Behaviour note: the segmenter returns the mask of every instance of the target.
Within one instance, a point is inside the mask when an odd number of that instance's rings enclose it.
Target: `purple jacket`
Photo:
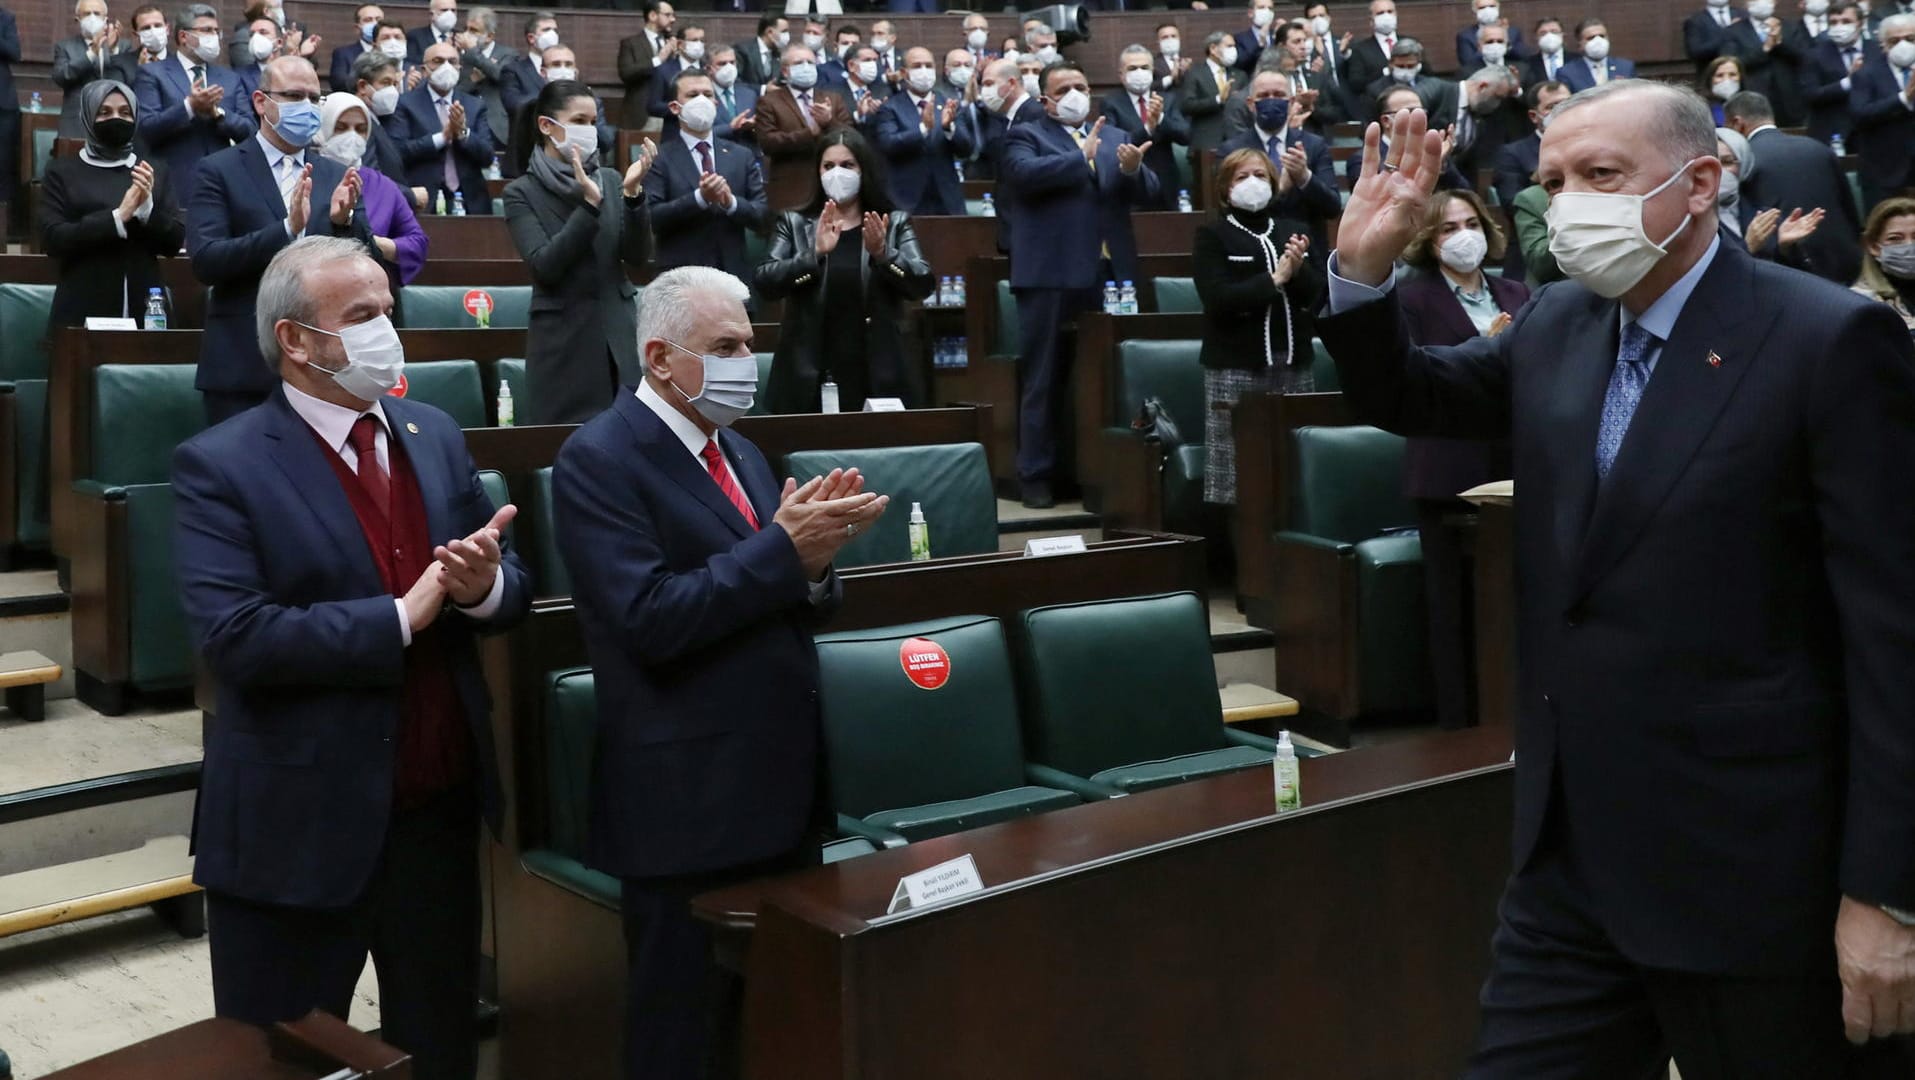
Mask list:
[[[1405,493],[1413,498],[1445,499],[1483,483],[1512,477],[1509,443],[1505,440],[1487,441],[1416,437],[1407,440],[1405,463]],[[1475,326],[1439,270],[1431,270],[1404,280],[1399,286],[1401,308],[1411,338],[1419,347],[1458,345],[1478,335]],[[1522,282],[1489,274],[1486,279],[1497,307],[1513,316],[1529,300],[1529,291]]]
[[[426,259],[429,242],[411,208],[407,192],[396,182],[374,169],[361,167],[362,202],[370,229],[375,236],[393,240],[396,246],[397,286],[409,283],[418,275]]]

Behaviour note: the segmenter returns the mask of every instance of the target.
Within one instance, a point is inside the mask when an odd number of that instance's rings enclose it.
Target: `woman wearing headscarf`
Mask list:
[[[142,322],[150,289],[164,285],[157,259],[179,253],[185,233],[162,164],[136,158],[132,145],[138,101],[133,91],[121,82],[101,79],[76,90],[85,145],[78,155],[51,159],[43,174],[39,215],[42,248],[60,265],[49,321],[52,326],[81,326],[88,316],[131,317]]]
[[[359,167],[362,186],[361,200],[382,266],[386,271],[396,300],[398,289],[418,276],[426,258],[429,242],[410,206],[407,192],[398,182],[376,170],[367,151],[372,121],[364,102],[355,94],[335,91],[322,101],[320,129],[315,142],[320,154],[348,168]]]
[[[1729,128],[1719,127],[1716,131],[1718,142],[1718,157],[1724,166],[1718,192],[1718,219],[1721,230],[1741,240],[1755,257],[1812,272],[1812,260],[1799,242],[1812,234],[1821,223],[1825,212],[1819,207],[1807,213],[1796,207],[1784,221],[1779,209],[1761,207],[1743,194],[1756,174],[1756,160],[1750,143],[1743,135]]]

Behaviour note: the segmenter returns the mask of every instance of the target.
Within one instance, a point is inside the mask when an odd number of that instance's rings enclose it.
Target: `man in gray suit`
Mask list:
[[[465,12],[465,29],[453,39],[459,50],[465,91],[481,98],[487,104],[486,116],[497,145],[504,146],[509,141],[510,114],[503,103],[501,93],[501,78],[504,67],[519,56],[516,52],[496,42],[497,13],[490,7],[474,7]]]
[[[79,91],[85,84],[103,78],[113,78],[131,86],[136,62],[122,44],[120,25],[109,18],[105,0],[76,0],[73,17],[77,28],[77,35],[54,42],[52,78],[65,94],[58,134],[63,138],[86,138],[86,133],[79,112]]]
[[[1179,106],[1190,127],[1189,148],[1194,161],[1205,150],[1215,150],[1227,137],[1227,115],[1236,110],[1228,107],[1239,102],[1244,76],[1235,66],[1237,49],[1231,34],[1215,30],[1205,38],[1205,52],[1201,61],[1192,65],[1185,77]]]

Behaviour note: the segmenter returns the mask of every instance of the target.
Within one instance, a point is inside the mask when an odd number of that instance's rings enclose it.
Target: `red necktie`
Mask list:
[[[719,488],[755,531],[759,528],[758,521],[748,501],[736,485],[724,460],[716,438],[708,440],[701,453],[710,475]]]
[[[1138,104],[1137,107],[1139,117],[1144,127],[1146,134],[1149,134],[1150,122],[1146,96],[1140,94],[1137,99]]]
[[[388,475],[377,460],[375,438],[378,423],[370,414],[359,416],[349,432],[348,443],[357,454],[357,476],[362,486],[382,516],[390,518],[389,508],[390,490]]]
[[[701,140],[695,144],[700,157],[701,173],[709,175],[714,171],[713,162],[710,152],[710,143]]]
[[[1388,35],[1385,40],[1385,47],[1384,52],[1387,60],[1394,49],[1395,40],[1394,35]]]

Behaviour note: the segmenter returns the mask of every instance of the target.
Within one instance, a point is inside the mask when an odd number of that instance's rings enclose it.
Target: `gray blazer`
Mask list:
[[[636,289],[626,273],[649,261],[654,246],[645,198],[624,199],[619,170],[599,168],[595,179],[605,197],[598,208],[553,195],[529,172],[508,184],[502,196],[504,214],[513,240],[533,279],[526,357],[529,388],[525,422],[534,424],[583,423],[608,407],[618,384],[635,384],[643,375],[636,343]]]
[[[461,54],[463,73],[462,89],[483,99],[486,103],[488,120],[498,146],[503,149],[509,143],[511,118],[502,100],[500,83],[503,67],[519,56],[516,52],[496,42],[492,54],[489,58],[478,48],[470,49]]]
[[[124,46],[97,62],[88,53],[84,40],[78,34],[54,42],[52,79],[62,89],[64,96],[58,130],[60,138],[85,138],[85,131],[80,114],[79,91],[85,84],[103,78],[112,78],[132,86],[137,65],[137,52],[130,52]]]

